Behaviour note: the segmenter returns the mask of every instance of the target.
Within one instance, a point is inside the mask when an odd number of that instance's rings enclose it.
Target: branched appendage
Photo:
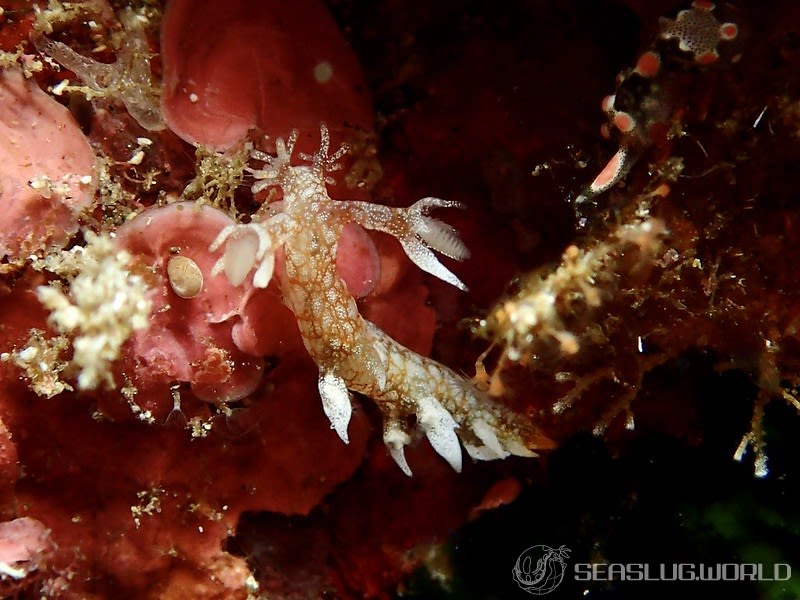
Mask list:
[[[770,397],[764,390],[760,390],[753,409],[749,430],[741,439],[739,444],[734,452],[733,457],[738,463],[742,461],[748,448],[752,448],[754,455],[754,476],[761,478],[765,477],[769,474],[768,459],[766,452],[766,443],[764,437],[763,424],[764,410],[769,401]]]
[[[258,265],[253,280],[254,287],[265,288],[270,282],[274,273],[275,253],[284,242],[288,233],[281,227],[287,220],[280,214],[265,221],[246,224],[231,225],[224,228],[210,246],[210,251],[215,252],[225,244],[225,252],[212,268],[211,275],[217,275],[224,272],[231,283],[237,286],[244,282],[252,268]]]
[[[766,450],[766,443],[763,423],[765,408],[772,398],[780,397],[800,413],[800,401],[795,394],[784,387],[786,378],[790,381],[790,385],[797,386],[798,380],[797,376],[787,377],[782,375],[779,363],[780,344],[773,340],[780,338],[774,330],[770,335],[764,337],[765,347],[759,358],[758,371],[758,394],[755,401],[751,417],[749,430],[742,437],[733,455],[734,460],[742,462],[749,448],[752,449],[754,457],[754,473],[757,478],[766,477],[769,473],[768,458]]]
[[[256,179],[252,189],[255,194],[274,185],[281,187],[284,199],[248,224],[225,227],[210,247],[213,252],[225,246],[225,252],[213,269],[213,274],[224,273],[234,285],[240,285],[254,268],[253,285],[266,288],[273,274],[275,252],[282,246],[286,260],[281,285],[285,302],[295,314],[305,347],[319,367],[318,387],[324,411],[339,437],[347,444],[352,390],[374,400],[384,414],[384,441],[395,461],[405,474],[412,475],[403,450],[420,432],[426,436],[433,448],[457,470],[462,468],[461,444],[475,460],[495,460],[511,455],[532,456],[535,448],[549,447],[549,442],[529,421],[494,402],[470,382],[444,366],[405,348],[360,316],[357,305],[339,276],[335,263],[337,242],[346,224],[353,223],[397,237],[409,258],[425,271],[463,290],[467,287],[440,262],[433,250],[460,261],[469,255],[453,228],[427,215],[431,209],[459,207],[459,203],[433,198],[425,198],[404,209],[353,201],[334,201],[326,194],[325,173],[337,170],[337,162],[346,150],[344,146],[330,155],[328,131],[322,126],[320,151],[308,159],[311,165],[290,165],[297,134],[293,133],[287,143],[276,139],[276,157],[254,150],[252,157],[265,163],[261,169],[248,169]]]
[[[294,129],[286,142],[281,138],[276,139],[276,156],[257,150],[252,150],[249,155],[256,160],[261,161],[265,164],[262,169],[245,169],[257,180],[252,187],[252,193],[256,194],[272,185],[281,185],[291,165],[291,159],[300,131]]]
[[[146,36],[147,18],[128,7],[119,12],[119,20],[124,30],[124,36],[116,51],[117,61],[110,64],[102,63],[79,54],[64,43],[49,39],[40,33],[34,34],[33,41],[38,51],[56,61],[73,72],[86,85],[82,86],[57,86],[58,92],[71,91],[81,92],[90,100],[96,97],[117,99],[123,103],[131,116],[144,128],[150,131],[159,131],[166,127],[160,108],[160,87],[153,79],[150,63],[151,56]]]
[[[342,144],[333,154],[329,154],[330,142],[330,138],[327,126],[323,123],[320,128],[321,139],[319,151],[313,155],[309,155],[304,153],[299,154],[301,159],[312,163],[313,168],[322,172],[327,173],[340,170],[341,166],[337,161],[350,151],[348,144]],[[331,184],[335,183],[333,179],[326,177],[325,182]]]
[[[432,208],[463,208],[461,203],[427,196],[407,208],[393,208],[364,202],[350,201],[343,208],[351,220],[368,229],[384,232],[396,238],[401,244],[405,253],[414,264],[424,271],[466,292],[467,286],[439,261],[432,250],[458,261],[469,258],[469,252],[452,227],[437,219],[426,215]]]

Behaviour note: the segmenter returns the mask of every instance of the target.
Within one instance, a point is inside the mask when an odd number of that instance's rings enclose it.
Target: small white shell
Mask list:
[[[167,273],[170,285],[176,295],[182,298],[189,299],[196,297],[202,290],[204,281],[203,274],[196,262],[189,258],[184,256],[175,256],[169,259],[167,267]]]

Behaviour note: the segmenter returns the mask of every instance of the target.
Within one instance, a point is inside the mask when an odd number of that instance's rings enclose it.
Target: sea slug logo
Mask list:
[[[566,563],[570,550],[565,546],[554,548],[544,545],[537,545],[528,548],[519,555],[512,571],[512,576],[521,589],[533,595],[544,595],[550,593],[560,585],[563,580],[566,568]]]

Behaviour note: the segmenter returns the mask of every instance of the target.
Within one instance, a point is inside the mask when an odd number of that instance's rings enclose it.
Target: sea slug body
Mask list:
[[[276,141],[277,157],[255,150],[252,157],[265,163],[263,168],[249,170],[256,179],[253,194],[273,185],[282,188],[283,200],[271,204],[264,219],[225,227],[210,247],[213,252],[225,245],[225,251],[212,270],[212,276],[223,272],[234,285],[242,283],[254,268],[253,285],[266,288],[275,270],[275,252],[282,247],[286,258],[280,283],[285,302],[295,315],[306,350],[319,367],[318,387],[324,410],[338,436],[347,444],[352,390],[373,399],[384,415],[383,439],[396,463],[408,476],[412,473],[403,453],[417,428],[423,432],[435,450],[458,472],[462,466],[460,441],[473,459],[490,460],[514,455],[533,456],[534,439],[542,439],[531,422],[488,398],[471,383],[448,368],[399,344],[359,314],[358,308],[336,269],[337,242],[348,222],[397,237],[408,257],[421,269],[465,291],[467,287],[437,259],[432,249],[457,260],[466,258],[469,253],[452,228],[426,214],[432,208],[458,207],[458,203],[435,198],[424,198],[405,209],[360,202],[332,200],[326,192],[326,172],[333,171],[345,148],[328,155],[328,129],[321,127],[321,146],[308,165],[292,166],[290,162],[296,135]]]

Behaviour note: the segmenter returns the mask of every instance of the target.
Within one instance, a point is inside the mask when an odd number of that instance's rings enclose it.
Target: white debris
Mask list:
[[[37,295],[41,303],[51,311],[49,321],[59,333],[72,335],[73,356],[71,362],[79,370],[78,385],[79,389],[95,389],[102,383],[110,387],[114,386],[111,370],[111,363],[118,358],[121,347],[133,331],[146,328],[152,303],[146,298],[147,287],[142,277],[131,273],[127,267],[131,259],[127,252],[117,250],[110,237],[86,232],[87,247],[61,252],[62,264],[52,266],[64,273],[71,273],[67,290],[57,283],[37,288]]]

